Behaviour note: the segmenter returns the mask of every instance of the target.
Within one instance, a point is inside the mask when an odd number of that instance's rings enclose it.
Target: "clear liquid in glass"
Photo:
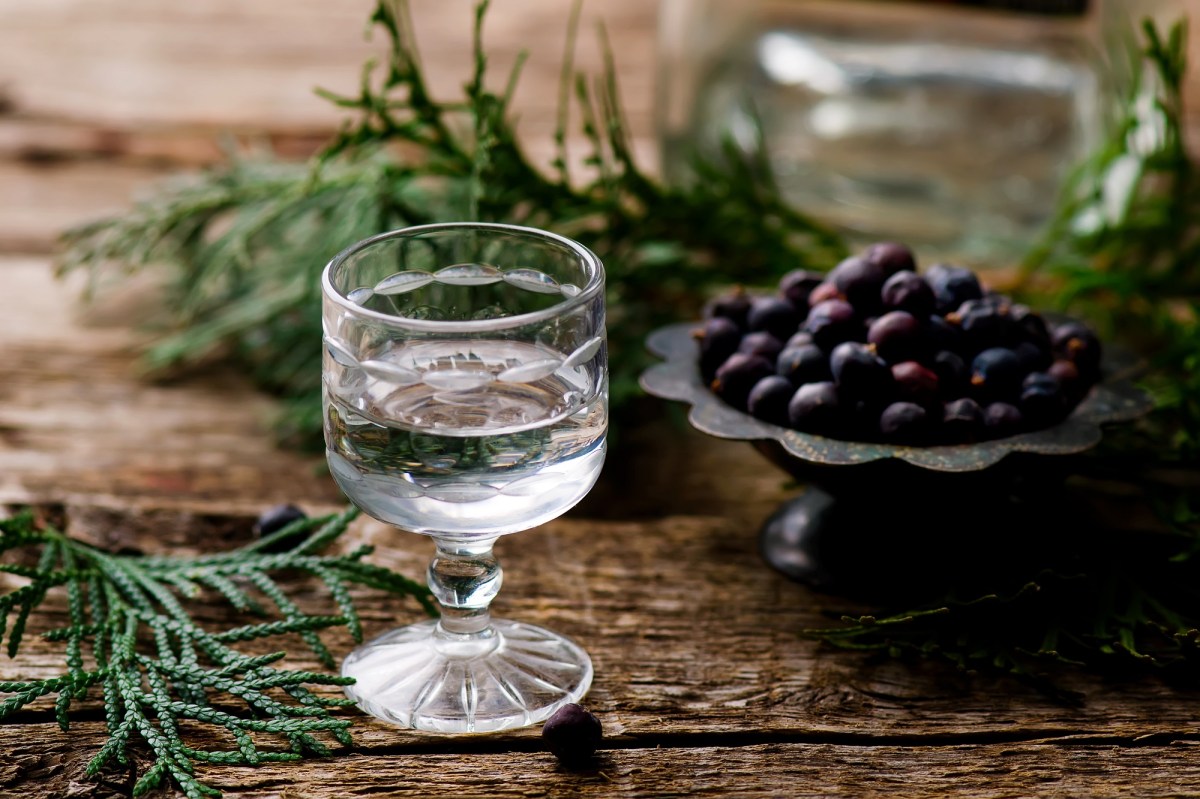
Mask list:
[[[368,514],[406,530],[449,538],[486,538],[531,528],[556,518],[583,498],[598,478],[605,457],[606,393],[585,366],[567,366],[568,356],[539,345],[515,341],[466,339],[406,342],[374,358],[374,370],[348,373],[337,386],[325,385],[329,402],[325,421],[331,471],[345,494]]]

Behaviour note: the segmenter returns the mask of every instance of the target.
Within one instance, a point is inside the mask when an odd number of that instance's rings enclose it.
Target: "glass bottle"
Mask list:
[[[1024,252],[1054,210],[1065,175],[1100,139],[1107,88],[1100,56],[1108,27],[1128,18],[1137,3],[1123,2],[1118,13],[1100,0],[817,0],[661,0],[659,128],[666,179],[686,181],[691,154],[717,158],[728,141],[743,157],[764,157],[786,198],[799,208],[842,229],[853,242],[899,239],[917,248],[923,257],[949,258],[980,266],[1009,264]]]

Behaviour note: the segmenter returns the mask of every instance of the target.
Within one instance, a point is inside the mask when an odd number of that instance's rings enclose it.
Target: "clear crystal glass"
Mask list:
[[[1053,213],[1065,175],[1097,143],[1106,94],[1098,53],[1102,38],[1099,8],[1113,5],[1112,0],[906,0],[749,0],[737,4],[713,0],[662,0],[662,51],[658,111],[665,173],[672,180],[687,181],[691,154],[720,157],[726,140],[745,158],[766,164],[788,202],[838,227],[857,242],[900,239],[930,255],[984,265],[1006,264],[1021,256]]]
[[[346,692],[364,711],[393,724],[440,732],[487,732],[536,723],[588,691],[593,673],[588,654],[570,639],[534,625],[490,618],[489,605],[501,587],[502,572],[491,550],[497,538],[551,521],[582,499],[597,480],[605,457],[608,404],[603,264],[577,242],[543,231],[499,224],[457,223],[408,228],[363,240],[335,256],[323,273],[324,425],[329,468],[344,493],[370,516],[408,531],[431,536],[437,550],[426,575],[442,618],[392,630],[350,653],[342,673],[357,680]]]

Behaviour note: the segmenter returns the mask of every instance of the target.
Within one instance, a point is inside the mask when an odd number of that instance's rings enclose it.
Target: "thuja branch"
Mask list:
[[[608,276],[613,401],[618,404],[636,392],[636,377],[648,362],[641,341],[654,326],[695,314],[704,298],[719,284],[763,282],[796,267],[826,268],[844,253],[837,235],[787,205],[760,165],[748,163],[731,147],[723,161],[695,163],[699,179],[689,187],[664,187],[637,166],[618,96],[611,52],[599,77],[572,69],[577,8],[563,63],[557,156],[545,171],[527,157],[512,122],[510,103],[522,59],[497,92],[489,88],[483,29],[487,3],[477,7],[473,59],[462,96],[445,102],[430,95],[405,2],[381,1],[371,19],[388,40],[386,58],[366,65],[356,94],[321,93],[351,115],[337,136],[309,166],[237,158],[203,175],[170,187],[125,213],[71,230],[65,237],[64,271],[84,267],[98,282],[113,261],[128,269],[159,268],[171,278],[165,304],[173,328],[148,351],[151,368],[176,367],[215,357],[234,358],[262,385],[288,400],[284,429],[315,442],[320,426],[320,331],[318,275],[328,257],[350,243],[384,230],[437,221],[503,221],[550,229],[578,239],[603,258]],[[572,116],[586,150],[583,169],[569,177],[565,143]]]
[[[55,696],[55,715],[62,729],[69,729],[71,707],[94,692],[102,696],[108,738],[86,767],[93,776],[113,762],[128,766],[134,749],[149,749],[152,764],[140,775],[133,792],[136,797],[168,781],[190,798],[220,795],[195,775],[195,763],[238,764],[291,761],[332,753],[326,738],[349,747],[349,721],[332,712],[352,702],[315,689],[348,684],[349,680],[332,674],[284,668],[282,651],[253,655],[238,651],[237,644],[297,633],[325,668],[334,668],[334,659],[320,637],[330,627],[346,627],[357,642],[363,630],[348,587],[356,584],[410,597],[433,614],[427,588],[389,570],[363,562],[371,548],[365,546],[345,555],[320,554],[348,528],[356,510],[320,519],[301,520],[249,546],[229,552],[196,557],[149,557],[112,554],[72,539],[52,528],[37,528],[29,514],[0,521],[0,552],[36,564],[0,563],[0,570],[26,583],[0,597],[0,642],[7,636],[7,655],[15,657],[27,635],[27,621],[53,590],[66,592],[68,624],[41,633],[46,640],[64,644],[65,670],[60,676],[37,680],[0,682],[0,692],[10,694],[0,705],[0,720],[45,696]],[[309,614],[292,601],[280,573],[313,577],[325,586],[337,609],[334,615]],[[215,631],[203,628],[187,610],[190,601],[203,596],[228,603],[236,611],[257,617],[250,623]],[[180,724],[198,724],[225,731],[226,748],[203,749],[187,744]],[[288,551],[273,551],[290,542]]]

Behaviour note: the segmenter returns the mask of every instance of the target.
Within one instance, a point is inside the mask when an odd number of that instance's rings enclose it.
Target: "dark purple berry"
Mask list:
[[[897,396],[902,400],[922,405],[931,405],[936,401],[939,391],[939,384],[938,375],[915,361],[905,361],[892,366],[891,370],[895,383]]]
[[[1046,372],[1035,372],[1026,376],[1022,384],[1019,407],[1024,417],[1031,425],[1042,427],[1058,423],[1065,417],[1068,409],[1068,400],[1057,378]]]
[[[786,425],[788,420],[788,405],[796,389],[787,378],[776,375],[771,375],[760,380],[751,391],[747,400],[747,409],[752,416],[773,424]]]
[[[578,704],[563,704],[545,723],[542,730],[542,737],[548,749],[566,766],[577,766],[585,764],[590,760],[601,743],[603,736],[602,726],[597,717]]]
[[[906,311],[921,319],[933,314],[935,306],[935,299],[931,288],[919,275],[912,271],[901,271],[894,274],[884,283],[881,293],[882,304],[885,309]]]
[[[782,277],[779,283],[780,294],[790,302],[801,314],[806,313],[809,306],[809,296],[814,289],[823,282],[824,278],[823,274],[802,270],[793,270]]]
[[[773,362],[783,348],[782,341],[766,331],[750,333],[741,338],[737,348],[737,352],[749,355],[759,355]]]
[[[783,341],[796,332],[802,316],[789,301],[780,297],[757,297],[752,300],[746,323],[747,329],[752,332],[765,331]]]
[[[1001,348],[990,348],[977,355],[972,363],[970,383],[976,395],[990,401],[1005,401],[1016,398],[1019,394],[1020,383],[1023,376],[1020,361],[1012,350]]]
[[[745,411],[748,395],[753,388],[762,378],[775,374],[771,362],[761,356],[742,353],[735,353],[718,369],[711,385],[714,392],[732,406]]]
[[[789,426],[801,431],[835,436],[842,426],[843,416],[839,395],[832,381],[802,385],[794,394],[788,405]]]
[[[1042,371],[1048,368],[1052,362],[1052,357],[1048,349],[1043,348],[1032,342],[1026,340],[1017,345],[1014,350],[1021,364],[1022,371],[1028,373]]]
[[[943,429],[946,440],[952,443],[971,443],[981,438],[985,425],[983,408],[972,398],[961,398],[944,404],[943,413]]]
[[[1053,362],[1046,371],[1057,379],[1069,399],[1073,402],[1078,400],[1086,388],[1086,384],[1081,375],[1077,366],[1072,361],[1060,359]]]
[[[736,351],[741,341],[741,332],[737,324],[727,317],[716,316],[707,320],[702,327],[694,331],[693,336],[698,340],[700,353],[699,361],[701,373],[706,381],[711,381],[718,367]]]
[[[742,289],[738,288],[732,293],[715,298],[708,303],[704,310],[704,317],[708,319],[721,317],[729,319],[741,328],[745,327],[748,313],[750,309],[751,301],[750,297],[746,295]]]
[[[887,363],[870,349],[868,345],[856,342],[846,342],[835,347],[830,357],[830,367],[836,384],[840,392],[857,400],[866,400],[880,403],[893,392],[893,380],[891,370]]]
[[[889,277],[901,271],[916,272],[915,258],[911,250],[905,245],[895,242],[881,242],[869,246],[863,255],[867,261],[877,265],[881,268],[885,276]]]
[[[1091,378],[1099,372],[1101,356],[1101,345],[1094,333],[1086,326],[1078,322],[1069,322],[1053,328],[1052,343],[1054,352],[1059,357],[1073,362],[1084,376]]]
[[[828,357],[822,350],[812,343],[798,347],[785,349],[778,357],[776,364],[776,372],[790,381],[794,388],[807,383],[829,381],[832,377],[829,366]]]
[[[830,272],[829,279],[845,297],[858,313],[865,316],[877,312],[881,306],[881,290],[887,276],[880,265],[857,256],[845,259]]]
[[[810,293],[808,299],[808,306],[810,309],[823,302],[834,299],[841,300],[845,300],[845,297],[833,283],[828,281],[818,284]]]
[[[1048,350],[1050,346],[1050,334],[1044,318],[1024,304],[1013,304],[1010,309],[1010,315],[1019,332],[1022,341],[1034,344],[1040,348]]]
[[[957,354],[951,351],[944,350],[934,355],[932,369],[938,377],[940,392],[943,397],[950,398],[960,397],[967,392],[970,379],[969,370],[964,360]]]
[[[984,412],[984,420],[987,431],[991,437],[1003,437],[1019,432],[1024,423],[1024,419],[1019,409],[1011,404],[1003,402],[996,402],[987,406]]]
[[[790,349],[813,344],[813,339],[810,333],[802,330],[792,335],[785,343],[784,349]]]
[[[957,326],[953,325],[942,316],[932,315],[926,319],[925,328],[925,335],[932,351],[948,351],[960,353],[964,350],[962,332]]]
[[[926,348],[924,332],[917,318],[905,311],[892,311],[878,318],[868,329],[867,342],[874,346],[877,354],[889,363],[894,363],[918,359]]]
[[[977,278],[970,270],[960,267],[943,264],[934,264],[923,275],[935,295],[935,309],[937,313],[946,314],[956,309],[968,300],[982,298],[983,292]]]
[[[308,518],[306,512],[291,504],[280,504],[266,510],[259,516],[254,525],[253,532],[260,538],[264,538],[282,530],[295,522]],[[292,535],[285,535],[281,540],[265,547],[262,551],[275,553],[288,551],[294,542]]]
[[[926,409],[916,403],[900,401],[890,404],[881,413],[879,419],[879,431],[886,440],[908,443],[919,443],[928,436],[931,421]]]
[[[280,504],[267,509],[257,519],[253,529],[256,534],[261,537],[269,535],[278,531],[299,520],[309,518],[304,511],[292,504]]]
[[[814,343],[827,352],[841,343],[856,337],[860,332],[861,326],[857,319],[853,308],[846,301],[833,299],[822,302],[812,307],[802,329],[811,335]]]
[[[991,302],[984,300],[968,300],[961,305],[957,311],[946,316],[947,321],[957,325],[962,332],[965,349],[971,352],[976,352],[995,347],[1012,347],[1019,341],[1019,332],[1009,313],[1009,308],[1006,304]]]

